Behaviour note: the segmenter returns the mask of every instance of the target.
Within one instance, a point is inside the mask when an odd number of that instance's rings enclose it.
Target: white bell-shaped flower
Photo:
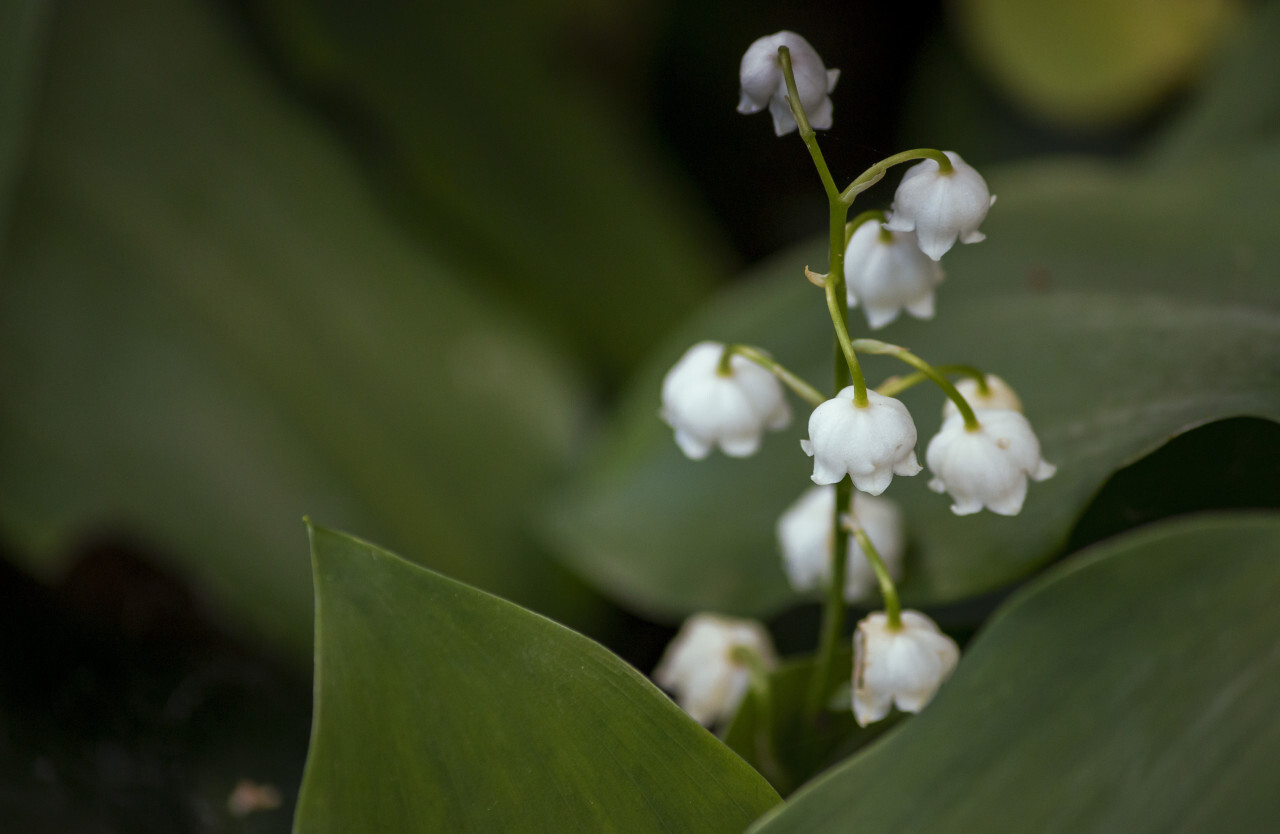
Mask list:
[[[927,159],[911,167],[904,176],[896,192],[892,210],[886,225],[893,231],[915,231],[921,250],[936,262],[954,245],[957,238],[965,244],[983,241],[986,235],[977,230],[995,200],[981,175],[953,152],[946,150],[945,155],[952,162],[953,170],[943,174],[937,161]]]
[[[891,629],[886,612],[876,612],[859,622],[854,635],[853,706],[855,718],[859,725],[866,726],[887,717],[893,705],[904,712],[919,713],[958,664],[959,648],[951,638],[942,633],[930,618],[916,611],[901,611],[901,628]]]
[[[953,499],[952,510],[957,515],[972,514],[986,508],[1000,515],[1013,516],[1020,512],[1027,492],[1028,480],[1042,481],[1052,476],[1057,468],[1042,459],[1040,445],[1028,421],[1021,413],[1006,409],[978,411],[980,429],[968,431],[961,415],[957,413],[946,420],[938,434],[930,440],[926,453],[927,464],[934,475],[928,486],[936,492],[949,492]]]
[[[803,451],[814,458],[813,481],[818,484],[835,484],[848,473],[857,489],[878,496],[887,488],[894,474],[909,476],[921,471],[914,449],[917,438],[916,428],[909,412],[901,402],[868,390],[868,406],[858,408],[853,401],[855,388],[848,385],[836,397],[821,404],[812,412],[809,422],[809,439],[801,441]]]
[[[773,374],[740,355],[731,356],[728,375],[721,374],[719,368],[725,345],[710,341],[699,343],[690,348],[670,370],[663,381],[661,418],[674,429],[676,442],[684,453],[692,459],[702,459],[708,455],[713,445],[717,445],[730,457],[747,457],[758,449],[765,429],[782,429],[790,424],[791,412],[781,384]]]
[[[969,376],[955,382],[955,387],[968,404],[976,411],[990,409],[1004,409],[1021,412],[1022,404],[1018,395],[1003,379],[993,374],[984,374],[988,391],[986,395],[980,394],[977,381]],[[943,417],[944,421],[958,412],[957,406],[947,397],[943,407]]]
[[[801,105],[813,129],[829,129],[832,124],[832,103],[829,97],[839,77],[839,69],[827,70],[818,54],[804,38],[790,31],[782,31],[756,40],[746,51],[740,65],[741,92],[738,113],[753,114],[768,106],[776,134],[782,136],[797,129],[797,124],[786,100],[788,93],[778,53],[779,46],[788,46]]]
[[[784,569],[793,588],[800,593],[825,588],[829,582],[834,539],[833,518],[836,488],[829,485],[811,487],[784,512],[777,524],[777,536],[783,556]],[[875,497],[855,491],[852,498],[852,516],[862,527],[894,579],[899,578],[906,539],[902,513],[896,503],[887,498]],[[850,603],[868,599],[877,585],[875,574],[861,547],[851,535],[849,540],[844,597]]]
[[[844,267],[849,307],[862,305],[871,328],[878,329],[894,321],[904,308],[913,316],[920,319],[931,319],[934,315],[934,289],[944,278],[941,266],[920,249],[914,232],[895,232],[875,220],[868,220],[853,232],[846,248]]]
[[[735,619],[709,614],[697,614],[687,619],[667,648],[653,675],[656,684],[673,694],[678,704],[699,723],[709,726],[732,716],[750,685],[750,670],[733,659],[734,648],[742,647],[756,654],[766,669],[774,669],[778,663],[770,635],[761,624],[752,620]]]

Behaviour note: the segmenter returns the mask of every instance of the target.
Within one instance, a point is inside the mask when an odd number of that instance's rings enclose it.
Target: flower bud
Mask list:
[[[667,648],[652,677],[658,685],[673,693],[678,704],[695,720],[707,726],[732,717],[750,684],[750,671],[732,658],[735,648],[742,647],[756,654],[766,669],[776,668],[776,654],[769,634],[760,623],[752,620],[733,619],[709,614],[699,614],[688,618]]]
[[[911,415],[901,401],[868,390],[868,405],[859,408],[853,402],[855,387],[849,386],[813,410],[809,422],[809,439],[801,441],[802,449],[814,459],[813,481],[818,484],[835,484],[849,474],[856,489],[877,496],[886,489],[895,474],[909,476],[922,471],[914,450],[917,434]]]
[[[897,190],[891,213],[886,225],[893,231],[915,231],[922,251],[937,262],[954,244],[957,239],[966,244],[983,241],[986,235],[977,230],[995,200],[981,175],[953,152],[945,151],[954,168],[949,172],[941,172],[938,161],[927,159],[911,167],[904,176]]]
[[[918,611],[901,611],[901,628],[891,628],[886,612],[875,612],[858,623],[854,636],[853,707],[856,722],[864,727],[887,716],[892,706],[906,712],[917,713],[927,704],[958,663],[960,649],[953,640],[941,632],[932,620]]]
[[[972,514],[986,508],[1000,515],[1013,516],[1020,512],[1027,492],[1028,480],[1042,481],[1052,476],[1057,468],[1041,459],[1040,445],[1026,417],[1007,408],[979,411],[980,429],[968,431],[961,415],[957,413],[946,420],[938,434],[930,441],[926,454],[927,463],[934,476],[928,485],[936,492],[949,492],[953,498],[952,511],[958,515]]]
[[[835,486],[820,486],[810,488],[785,511],[777,523],[777,535],[783,556],[784,567],[791,585],[798,593],[824,588],[829,584],[834,540],[833,518],[835,499]],[[850,514],[862,527],[894,579],[898,579],[905,545],[905,531],[901,512],[895,502],[854,491]],[[849,540],[844,595],[845,601],[852,603],[869,598],[877,584],[874,572],[858,542],[851,536]]]
[[[850,237],[846,250],[844,266],[849,307],[855,307],[861,302],[871,328],[878,329],[894,321],[904,308],[915,318],[930,319],[934,316],[934,287],[944,279],[941,266],[921,251],[914,232],[896,232],[885,228],[876,220],[869,220],[858,227]]]
[[[786,99],[788,92],[778,53],[779,46],[788,46],[800,103],[813,129],[829,129],[832,124],[832,103],[828,94],[833,91],[839,76],[839,69],[826,70],[821,59],[811,45],[802,37],[790,31],[781,31],[754,41],[744,55],[740,65],[741,92],[738,113],[753,114],[767,106],[773,119],[775,132],[779,137],[797,129],[797,124]]]
[[[674,429],[676,443],[687,456],[693,459],[704,459],[715,444],[726,454],[733,457],[748,457],[758,449],[765,429],[782,429],[790,424],[791,412],[781,384],[773,374],[740,355],[731,356],[728,375],[721,374],[719,368],[725,345],[710,341],[699,343],[690,348],[665,376],[662,387],[662,409],[659,416]]]

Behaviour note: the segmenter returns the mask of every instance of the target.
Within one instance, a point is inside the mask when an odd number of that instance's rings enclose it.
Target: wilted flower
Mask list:
[[[767,370],[739,355],[732,356],[727,376],[718,371],[725,345],[710,341],[699,343],[690,348],[667,374],[663,381],[661,417],[674,429],[676,443],[687,456],[694,459],[705,458],[716,444],[729,456],[744,457],[753,454],[759,447],[764,429],[783,429],[790,423],[791,413],[780,382]]]
[[[993,374],[985,374],[984,378],[988,389],[986,396],[980,393],[976,379],[968,377],[956,381],[955,386],[961,395],[975,411],[989,409],[1004,409],[1022,412],[1022,403],[1016,392],[1001,378]],[[958,413],[958,409],[949,398],[944,401],[943,412],[944,420]]]
[[[890,628],[887,613],[873,613],[858,623],[854,636],[853,711],[859,725],[866,726],[887,716],[892,705],[905,712],[917,713],[931,700],[939,687],[953,671],[959,659],[959,648],[953,640],[941,632],[932,620],[918,611],[901,611],[901,628]]]
[[[944,155],[952,162],[953,171],[943,173],[937,160],[927,159],[911,167],[904,176],[897,190],[887,227],[895,231],[915,231],[921,248],[933,260],[938,260],[953,246],[957,238],[965,244],[983,241],[986,235],[977,230],[994,201],[982,176],[953,152],[947,150]]]
[[[782,31],[756,40],[744,54],[740,67],[741,94],[737,112],[753,114],[768,106],[776,134],[782,136],[797,129],[797,124],[786,100],[788,93],[778,53],[779,46],[788,47],[800,103],[812,127],[816,129],[829,129],[832,124],[832,103],[829,97],[839,77],[839,69],[826,70],[821,59],[811,45],[802,37],[790,31]]]
[[[868,406],[858,407],[853,402],[855,387],[849,386],[813,410],[809,422],[809,439],[801,441],[802,449],[814,459],[813,481],[818,484],[835,484],[849,473],[855,488],[877,496],[885,490],[895,474],[909,476],[921,471],[914,449],[918,434],[910,414],[901,401],[867,390]]]
[[[734,648],[742,647],[757,655],[767,670],[776,666],[776,656],[770,636],[761,624],[752,620],[733,619],[709,614],[699,614],[688,618],[666,650],[652,677],[658,685],[673,693],[678,704],[699,723],[710,725],[732,716],[750,684],[750,670],[733,659]]]
[[[927,465],[935,476],[928,485],[936,492],[949,492],[953,498],[952,511],[959,516],[976,513],[985,507],[998,514],[1012,516],[1020,512],[1026,495],[1028,477],[1039,482],[1052,476],[1057,468],[1041,459],[1040,445],[1026,417],[1006,408],[980,411],[980,429],[968,431],[960,414],[947,418],[939,432],[929,443],[926,454]]]
[[[943,272],[939,264],[923,253],[919,246],[914,232],[895,232],[883,227],[879,221],[869,220],[856,228],[847,245],[844,264],[848,304],[852,307],[862,303],[871,329],[878,329],[894,321],[904,308],[916,318],[929,319],[934,316],[934,287],[943,280]]]
[[[812,486],[784,512],[777,524],[777,535],[782,552],[785,570],[793,589],[803,592],[826,587],[829,583],[834,540],[833,517],[835,498],[835,486]],[[901,512],[894,501],[854,491],[852,498],[852,515],[865,531],[892,576],[898,578],[902,555],[905,548],[905,531]],[[854,538],[850,536],[844,593],[845,600],[851,603],[867,598],[876,586],[875,574],[864,553]]]

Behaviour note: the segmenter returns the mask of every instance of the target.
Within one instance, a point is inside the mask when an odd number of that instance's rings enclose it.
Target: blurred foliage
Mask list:
[[[53,4],[39,0],[18,0],[0,6],[0,246],[4,245],[11,212],[11,202],[28,141],[29,115],[42,65],[44,38]]]
[[[1069,127],[1094,129],[1133,120],[1145,114],[1193,76],[1242,17],[1243,0],[957,0],[951,5],[956,28],[971,57],[1006,93],[1035,116]]]
[[[735,834],[779,800],[763,778],[701,728],[637,672],[588,639],[511,604],[425,570],[346,534],[311,528],[317,599],[316,721],[296,822],[298,832],[409,831],[633,832],[682,831]]]
[[[1280,810],[1270,765],[1280,744],[1280,721],[1273,706],[1280,695],[1280,610],[1273,601],[1280,576],[1280,516],[1273,514],[1202,517],[1163,524],[1103,544],[1038,579],[996,614],[927,709],[881,741],[812,783],[750,830],[761,833],[914,830],[935,832],[1120,831],[1268,831]]]
[[[655,153],[634,116],[570,65],[574,58],[607,48],[615,55],[643,36],[643,18],[624,2],[600,2],[584,20],[578,3],[350,3],[327,0],[254,0],[250,6],[265,24],[288,70],[324,99],[361,114],[363,156],[401,209],[412,235],[489,288],[499,289],[571,345],[583,362],[615,372],[631,365],[726,270],[728,253],[715,227],[699,214]]]
[[[597,603],[536,551],[523,531],[531,495],[562,464],[582,424],[584,396],[570,367],[522,320],[473,289],[475,283],[399,233],[325,129],[280,93],[210,11],[193,2],[138,1],[125,8],[69,2],[54,14],[45,80],[0,286],[0,423],[7,447],[0,459],[0,525],[25,566],[45,577],[56,575],[69,541],[99,526],[132,530],[167,556],[226,612],[302,658],[310,654],[311,593],[300,516],[313,511],[430,557],[443,570],[589,629]]]

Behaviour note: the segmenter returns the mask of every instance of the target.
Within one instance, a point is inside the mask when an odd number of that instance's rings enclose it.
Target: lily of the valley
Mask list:
[[[778,520],[776,533],[783,556],[784,569],[795,591],[805,592],[826,587],[830,580],[834,536],[835,486],[818,486],[810,488],[788,508]],[[893,501],[854,491],[850,513],[866,533],[894,579],[898,579],[905,545],[905,530],[901,511]],[[875,574],[860,546],[850,536],[844,593],[845,601],[852,603],[869,598],[877,584]]]
[[[886,225],[892,231],[915,231],[921,250],[936,262],[954,245],[957,239],[966,244],[983,241],[986,235],[977,230],[995,200],[981,175],[954,152],[946,151],[945,155],[952,162],[952,171],[943,173],[937,160],[927,159],[911,167],[904,176],[896,192],[892,210]]]
[[[844,264],[848,303],[850,307],[862,305],[871,328],[878,329],[897,319],[903,309],[918,319],[931,319],[934,315],[934,290],[944,277],[939,264],[920,249],[914,232],[892,231],[873,218],[860,225],[852,234],[847,245]]]
[[[959,659],[959,648],[953,640],[941,632],[930,618],[916,611],[901,611],[901,625],[897,628],[891,627],[886,612],[875,612],[858,623],[854,636],[853,705],[855,719],[859,725],[866,726],[887,716],[892,706],[906,712],[918,713],[932,698],[940,686],[953,671]]]
[[[790,424],[791,414],[781,383],[767,370],[739,355],[732,356],[727,374],[721,373],[720,365],[725,345],[710,341],[699,343],[690,348],[670,370],[663,381],[661,417],[674,429],[676,443],[690,459],[703,459],[716,444],[730,457],[747,457],[758,449],[765,429],[782,429]]]
[[[1040,444],[1028,421],[1021,413],[1006,408],[977,411],[980,427],[973,431],[967,430],[959,413],[949,417],[927,447],[926,460],[934,477],[928,485],[936,492],[949,492],[953,499],[952,510],[957,515],[973,514],[984,508],[1001,515],[1010,516],[1019,514],[1025,499],[1029,478],[1038,482],[1053,476],[1057,468],[1042,459]]]
[[[821,404],[812,412],[809,422],[809,439],[801,441],[803,451],[814,458],[813,482],[821,485],[838,483],[848,473],[856,489],[878,496],[888,487],[894,474],[909,476],[921,471],[914,449],[918,435],[911,415],[901,401],[867,390],[868,405],[860,407],[854,404],[855,387],[849,386],[840,391],[836,397]]]
[[[776,667],[776,654],[769,634],[760,623],[752,620],[735,619],[709,614],[697,614],[687,619],[665,652],[653,675],[656,684],[673,693],[678,704],[699,723],[709,726],[732,716],[750,685],[750,670],[733,659],[734,648],[742,647],[758,656],[766,670]]]
[[[985,396],[979,391],[978,381],[970,377],[966,377],[955,382],[956,389],[975,411],[989,409],[1005,409],[1022,412],[1022,404],[1018,395],[1003,379],[993,374],[984,374],[984,380],[988,390]],[[959,411],[949,398],[944,400],[943,419],[945,420]]]
[[[800,102],[811,126],[816,129],[829,129],[832,125],[832,103],[829,97],[839,77],[839,69],[827,70],[818,54],[804,38],[794,32],[781,31],[757,40],[746,50],[740,65],[740,101],[737,108],[739,113],[753,114],[767,107],[772,117],[776,135],[781,136],[796,130],[797,124],[786,99],[788,93],[778,53],[779,46],[788,46]]]

